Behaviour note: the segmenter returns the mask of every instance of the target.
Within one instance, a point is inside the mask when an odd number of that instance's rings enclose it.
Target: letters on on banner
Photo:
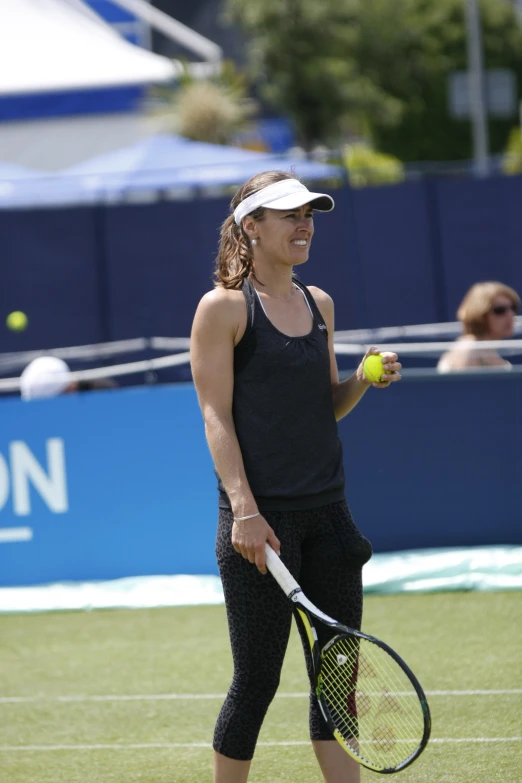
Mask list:
[[[8,508],[11,501],[13,515],[21,517],[30,516],[32,511],[31,496],[31,486],[52,513],[58,514],[67,512],[69,508],[68,499],[64,441],[60,438],[48,438],[45,443],[46,453],[46,464],[42,465],[24,441],[16,440],[9,443],[7,456],[0,453],[0,541],[28,540],[32,537],[28,528],[6,528],[2,526],[2,511]]]

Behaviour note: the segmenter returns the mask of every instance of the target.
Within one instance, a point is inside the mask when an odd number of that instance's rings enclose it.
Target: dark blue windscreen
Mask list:
[[[0,211],[1,322],[11,310],[24,310],[31,320],[28,331],[14,334],[0,325],[0,351],[68,345],[141,336],[188,336],[196,306],[202,295],[212,288],[213,268],[218,246],[220,225],[228,214],[229,200],[223,198],[88,208]],[[496,278],[522,292],[522,176],[499,179],[428,182],[352,191],[347,188],[335,191],[336,208],[332,213],[316,215],[316,228],[309,261],[296,270],[305,284],[318,286],[334,297],[337,329],[422,323],[453,319],[462,296],[474,282]]]
[[[453,320],[461,299],[472,284],[485,280],[498,280],[513,287],[521,294],[522,290],[522,177],[504,177],[476,180],[442,181],[438,183],[438,197],[440,216],[440,231],[443,268],[449,320]]]
[[[366,308],[365,321],[358,325],[371,327],[432,322],[439,320],[434,275],[432,246],[430,240],[430,213],[425,186],[420,183],[408,183],[397,186],[379,187],[355,190],[354,195],[358,242]]]
[[[105,210],[106,261],[108,272],[110,322],[112,340],[140,336],[188,336],[195,310],[201,296],[212,288],[213,264],[217,249],[219,224],[227,213],[227,202],[221,199],[213,201],[167,202],[146,206],[123,206]]]
[[[0,287],[0,352],[86,344],[104,339],[102,324],[99,267],[99,255],[94,209],[65,209],[61,210],[37,210],[0,212],[0,258],[2,283]],[[10,332],[5,325],[6,315],[16,309],[28,314],[29,327],[23,332]]]

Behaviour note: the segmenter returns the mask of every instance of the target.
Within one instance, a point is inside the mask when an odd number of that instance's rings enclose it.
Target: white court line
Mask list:
[[[33,536],[33,530],[28,527],[13,527],[11,528],[0,528],[0,543],[6,543],[26,541],[30,541]]]
[[[426,691],[426,695],[431,696],[453,696],[496,695],[518,695],[522,694],[522,689],[480,689],[476,690],[442,690]]]
[[[60,751],[83,750],[124,750],[147,749],[158,749],[203,748],[208,749],[212,747],[211,743],[198,742],[192,743],[159,743],[100,744],[42,745],[7,746],[0,746],[0,752],[23,751],[27,752],[36,751]],[[515,737],[481,738],[432,738],[428,744],[444,744],[448,743],[459,744],[500,743],[518,742],[522,741],[522,736]],[[277,746],[283,747],[290,746],[309,746],[309,741],[277,741],[275,742],[257,742],[258,746],[270,747]]]
[[[150,701],[169,700],[220,700],[226,698],[226,693],[186,694],[171,693],[166,694],[100,695],[79,695],[48,697],[44,696],[12,697],[0,697],[0,704],[18,704],[42,702],[67,703],[84,702]],[[426,696],[481,696],[518,695],[522,694],[522,689],[495,689],[483,690],[442,690],[426,691]],[[297,692],[293,693],[277,693],[275,699],[309,698],[309,692]],[[403,695],[409,695],[408,691]]]

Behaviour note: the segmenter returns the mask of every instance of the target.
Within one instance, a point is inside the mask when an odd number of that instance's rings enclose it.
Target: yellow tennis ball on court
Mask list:
[[[373,382],[381,382],[381,377],[385,371],[383,370],[382,354],[372,354],[365,359],[363,366],[364,373],[367,379]]]
[[[7,316],[6,320],[6,324],[8,328],[14,331],[22,331],[26,328],[28,324],[28,320],[27,316],[24,312],[20,311],[13,311]]]

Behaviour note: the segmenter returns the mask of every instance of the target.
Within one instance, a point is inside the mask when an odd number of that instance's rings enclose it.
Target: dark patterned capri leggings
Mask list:
[[[293,607],[270,574],[262,575],[257,568],[235,551],[231,543],[232,512],[220,508],[216,551],[224,591],[234,666],[233,681],[219,715],[214,734],[214,750],[227,757],[239,760],[252,760],[262,722],[279,685],[280,673],[289,638]],[[372,552],[370,542],[364,538],[354,523],[346,502],[342,501],[311,510],[266,512],[264,517],[274,530],[281,543],[281,557],[309,599],[323,611],[348,626],[360,629],[362,616],[362,566],[370,559]],[[312,740],[333,740],[321,714],[315,695],[310,693],[310,735]],[[319,645],[324,646],[330,637],[328,629],[318,622]],[[309,674],[311,670],[308,642],[304,644]]]

